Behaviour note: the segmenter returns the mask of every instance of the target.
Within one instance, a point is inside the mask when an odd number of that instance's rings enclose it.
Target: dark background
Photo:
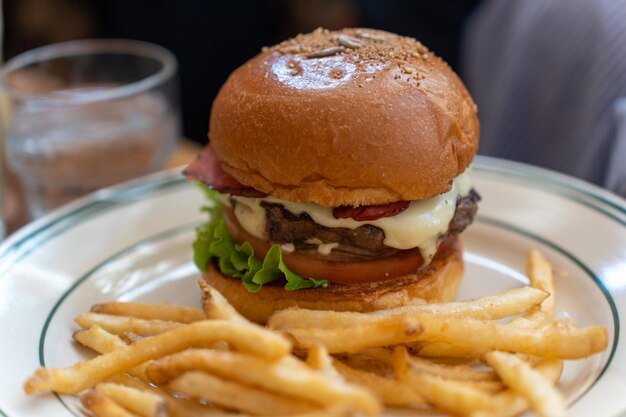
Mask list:
[[[373,27],[417,38],[459,71],[459,42],[463,24],[479,0],[258,0],[218,1],[196,0],[4,0],[5,30],[5,59],[41,45],[67,40],[94,37],[139,39],[159,44],[171,50],[179,60],[184,136],[202,143],[206,141],[206,133],[211,102],[230,72],[260,51],[263,46],[271,45],[299,33],[310,31],[320,26],[332,29],[354,26]]]

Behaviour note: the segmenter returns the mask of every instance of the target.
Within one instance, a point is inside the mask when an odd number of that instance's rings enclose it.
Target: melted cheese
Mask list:
[[[261,239],[266,239],[265,209],[260,204],[264,202],[282,204],[284,208],[296,215],[306,213],[317,223],[323,226],[334,228],[340,227],[354,229],[366,224],[378,227],[384,231],[385,235],[384,244],[389,247],[403,250],[419,247],[425,260],[430,262],[437,249],[437,238],[446,232],[455,212],[457,199],[468,194],[471,188],[471,181],[468,170],[454,179],[453,184],[450,191],[428,199],[411,201],[407,209],[396,215],[369,221],[357,221],[353,219],[336,219],[332,213],[333,209],[310,203],[303,203],[280,200],[270,196],[260,199],[235,196],[231,197],[237,202],[234,213],[243,228],[249,233]],[[326,246],[320,252],[331,252]]]

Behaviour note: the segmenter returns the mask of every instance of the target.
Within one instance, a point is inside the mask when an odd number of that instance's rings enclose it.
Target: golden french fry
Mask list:
[[[288,354],[292,348],[289,341],[279,334],[252,324],[218,320],[213,321],[207,320],[192,323],[149,338],[138,341],[126,349],[114,351],[64,369],[54,368],[40,368],[25,382],[24,389],[27,394],[44,391],[55,391],[59,393],[77,393],[113,375],[133,368],[145,362],[192,347],[202,347],[221,340],[226,341],[239,350],[271,360],[276,360]]]
[[[313,406],[303,401],[282,396],[218,378],[200,371],[192,371],[185,373],[169,382],[169,387],[176,392],[195,399],[205,400],[218,405],[254,414],[264,414],[270,410],[276,414],[292,414],[308,412],[313,410]]]
[[[167,417],[166,401],[158,395],[151,392],[113,383],[101,383],[95,386],[95,391],[99,392],[117,403],[128,410],[139,416],[146,417]]]
[[[526,411],[529,407],[528,401],[511,389],[508,389],[494,396],[493,406],[493,410],[489,411],[481,411],[470,414],[470,417],[514,417],[519,415]],[[554,384],[558,381],[563,367],[562,361],[557,359],[547,359],[536,367],[537,371]]]
[[[480,411],[470,414],[470,417],[514,417],[519,415],[526,411],[529,407],[528,401],[511,389],[508,389],[494,396],[493,403],[493,410],[487,411]],[[556,384],[562,371],[563,365],[562,361],[557,359],[547,359],[537,365],[536,370],[540,373],[553,384]]]
[[[519,314],[541,303],[550,295],[541,289],[526,286],[509,290],[499,293],[465,301],[438,303],[418,305],[407,305],[388,310],[370,313],[373,315],[394,315],[398,313],[408,314],[418,316],[425,314],[430,315],[442,315],[456,317],[490,320],[494,320]]]
[[[352,353],[359,352],[372,347],[389,346],[413,340],[422,330],[419,320],[389,316],[380,318],[372,322],[349,328],[334,329],[302,328],[285,329],[284,332],[293,337],[299,347],[310,348],[319,345],[325,346],[329,353]]]
[[[541,417],[563,417],[567,415],[567,409],[564,399],[552,383],[539,372],[534,369],[527,363],[520,359],[516,355],[504,352],[491,352],[485,355],[485,359],[489,365],[495,369],[505,383],[528,401],[532,409]]]
[[[416,371],[441,377],[445,379],[452,379],[462,381],[489,382],[491,383],[498,382],[498,376],[492,371],[480,371],[467,365],[446,365],[440,364],[418,357],[411,355],[407,355],[407,360],[411,367]],[[502,388],[499,383],[493,387],[499,386],[500,390]],[[489,385],[485,385],[487,388]]]
[[[479,389],[474,388],[464,383],[452,380],[448,380],[435,376],[423,373],[416,372],[410,369],[399,379],[410,385],[413,390],[427,402],[440,410],[457,415],[465,415],[477,410],[489,410],[491,407],[491,395]]]
[[[172,396],[167,392],[155,386],[143,382],[126,374],[118,374],[108,379],[107,381],[144,391],[148,391],[160,396],[167,404],[167,409],[169,417],[243,417],[238,413],[223,412],[214,407],[191,400]]]
[[[393,364],[395,373],[400,380],[405,380],[409,378],[408,373],[438,377],[439,379],[454,381],[458,387],[464,386],[471,390],[478,390],[487,393],[497,393],[503,390],[504,387],[501,382],[494,378],[496,376],[487,374],[486,376],[480,375],[487,373],[478,371],[463,365],[458,365],[452,366],[433,363],[423,359],[410,355],[404,346],[397,346],[394,351],[394,355]]]
[[[352,368],[335,359],[334,365],[337,370],[348,382],[362,386],[378,395],[382,400],[386,404],[394,406],[415,406],[424,404],[424,400],[413,390],[406,385],[396,380],[382,377],[373,373],[359,370]]]
[[[342,380],[341,376],[335,368],[333,364],[333,360],[324,346],[317,346],[308,350],[306,362],[310,367],[319,371],[327,377]]]
[[[330,329],[349,327],[378,321],[388,316],[399,317],[420,317],[424,315],[435,315],[481,319],[497,319],[522,313],[539,304],[548,297],[547,293],[539,289],[530,287],[522,287],[503,292],[498,294],[467,301],[441,303],[409,305],[370,313],[340,312],[301,309],[296,307],[279,311],[270,317],[268,324],[270,328],[280,329],[307,328],[312,327]]]
[[[85,313],[75,318],[75,322],[81,327],[86,328],[97,325],[111,333],[121,335],[128,331],[139,335],[153,335],[162,333],[174,329],[183,325],[179,323],[167,321],[137,319],[137,318],[95,313]]]
[[[555,294],[554,275],[551,265],[541,253],[535,249],[530,249],[528,253],[526,267],[526,273],[529,278],[531,286],[542,290],[551,295],[538,306],[533,307],[525,316],[527,318],[533,318],[533,320],[545,321],[550,319],[554,316]]]
[[[128,348],[128,345],[119,337],[106,331],[98,326],[93,326],[88,329],[75,332],[73,335],[74,340],[87,347],[101,354],[108,353],[118,350]],[[128,373],[144,381],[148,381],[145,371],[146,369],[147,363],[145,363],[128,370]]]
[[[212,319],[232,320],[248,322],[248,320],[238,313],[234,307],[226,300],[222,294],[211,286],[204,280],[199,280],[198,283],[202,293],[202,303],[204,312],[207,318]]]
[[[124,332],[124,333],[119,336],[126,342],[126,343],[131,344],[136,342],[148,336],[142,336],[132,332]]]
[[[464,348],[486,351],[498,350],[523,353],[546,357],[556,357],[566,359],[575,359],[582,358],[606,349],[608,341],[608,335],[606,329],[600,326],[594,326],[582,329],[563,328],[556,323],[541,328],[537,330],[516,327],[489,321],[456,318],[454,319],[436,316],[422,316],[420,323],[423,331],[407,339],[447,343]]]
[[[168,321],[182,323],[189,323],[206,319],[204,312],[196,308],[165,303],[157,304],[150,304],[131,302],[110,302],[92,306],[90,312],[118,316],[125,316],[148,320],[153,320]]]
[[[198,370],[217,375],[223,378],[263,388],[267,390],[321,405],[333,404],[338,405],[349,404],[369,415],[374,415],[380,412],[380,404],[369,392],[359,387],[353,386],[337,379],[332,379],[310,368],[300,361],[288,355],[272,363],[259,358],[234,352],[218,351],[203,349],[191,349],[161,359],[152,363],[147,372],[150,379],[157,384],[162,384],[188,371]]]
[[[84,346],[89,348],[99,353],[106,353],[128,347],[128,345],[118,336],[108,332],[97,325],[85,329],[74,332],[73,339]]]
[[[81,396],[81,402],[85,408],[91,412],[95,417],[136,417],[138,416],[127,410],[105,395],[95,390],[90,390]]]
[[[393,364],[387,361],[383,361],[379,358],[365,354],[369,349],[368,350],[355,354],[342,354],[337,356],[343,363],[352,368],[385,377],[392,377],[394,373],[393,370]]]
[[[396,378],[400,380],[406,379],[410,366],[408,359],[409,357],[409,352],[405,346],[400,345],[395,347],[393,351],[393,355],[392,362],[393,367]]]
[[[418,344],[411,344],[412,349],[421,356],[435,358],[465,358],[470,359],[482,357],[486,351],[481,349],[476,349],[472,347],[462,347],[443,342],[426,342]]]

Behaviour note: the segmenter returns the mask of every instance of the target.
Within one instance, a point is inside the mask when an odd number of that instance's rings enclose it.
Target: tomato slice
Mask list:
[[[395,255],[362,262],[350,262],[328,261],[308,255],[297,250],[291,253],[283,252],[283,260],[287,267],[301,276],[319,279],[326,279],[334,283],[346,284],[381,281],[416,272],[425,263],[418,248],[401,251]],[[256,237],[243,230],[230,209],[224,206],[224,216],[226,225],[234,240],[240,243],[247,241],[253,247],[255,256],[262,260],[271,246],[271,242]]]

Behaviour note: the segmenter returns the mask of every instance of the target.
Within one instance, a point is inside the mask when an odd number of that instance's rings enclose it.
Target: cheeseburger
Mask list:
[[[266,49],[233,72],[220,90],[211,109],[208,145],[184,173],[207,190],[209,222],[198,228],[193,257],[209,283],[220,291],[244,316],[263,323],[273,311],[291,306],[342,311],[367,311],[403,305],[417,300],[438,301],[453,299],[462,276],[463,264],[459,234],[473,221],[479,197],[471,185],[469,166],[477,148],[479,128],[475,105],[462,82],[447,64],[416,40],[372,29],[317,30]]]

